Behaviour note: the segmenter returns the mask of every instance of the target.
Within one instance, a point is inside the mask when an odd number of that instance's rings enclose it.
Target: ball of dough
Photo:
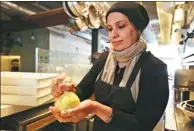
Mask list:
[[[63,94],[58,98],[57,99],[55,102],[55,107],[61,111],[62,112],[66,110],[66,109],[70,109],[75,107],[79,105],[80,101],[79,97],[73,92],[64,92],[64,94]]]

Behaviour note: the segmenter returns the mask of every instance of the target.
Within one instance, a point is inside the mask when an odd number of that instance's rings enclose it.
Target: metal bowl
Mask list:
[[[176,122],[177,130],[180,131],[194,131],[194,112],[189,111],[185,109],[185,106],[187,101],[184,101],[176,105],[175,110]]]
[[[194,109],[193,111],[194,107],[194,100],[187,100],[189,101],[184,101],[180,103],[180,106],[183,112],[187,118],[189,118],[193,123],[194,121]]]
[[[89,14],[88,9],[89,6],[84,2],[79,1],[77,2],[72,2],[74,7],[76,10],[76,11],[79,15],[79,17],[83,17],[84,16],[85,17]]]
[[[94,29],[95,27],[91,25],[89,17],[83,17],[83,19],[86,24],[89,28]]]
[[[69,17],[73,18],[77,18],[78,16],[75,15],[71,10],[71,9],[68,4],[66,0],[65,2],[64,0],[63,5],[64,10]]]
[[[75,21],[77,25],[81,32],[82,31],[86,31],[84,30],[88,29],[88,27],[83,19],[84,18],[79,18],[75,19]]]

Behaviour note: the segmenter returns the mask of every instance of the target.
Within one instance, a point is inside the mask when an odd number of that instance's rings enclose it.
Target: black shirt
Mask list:
[[[120,68],[118,64],[117,65],[115,72],[115,78],[113,84],[113,85],[117,85],[117,87],[120,83],[123,77],[124,71],[125,71],[125,67],[121,68]]]
[[[145,53],[145,57],[144,64],[141,66],[141,70],[139,86],[139,92],[136,104],[136,109],[134,113],[126,113],[119,110],[114,111],[113,118],[111,122],[109,123],[117,127],[122,127],[127,130],[138,131],[152,131],[162,116],[166,107],[168,100],[169,96],[168,79],[167,67],[165,63],[164,63],[160,60],[152,55],[149,51]],[[76,89],[78,97],[82,100],[88,99],[94,92],[94,86],[97,77],[104,65],[107,57],[107,54],[104,53],[94,64],[91,69],[84,77],[77,87]],[[114,84],[118,85],[118,84],[122,78],[121,76],[123,76],[123,72],[121,70],[121,74],[117,75],[116,75],[115,79]]]

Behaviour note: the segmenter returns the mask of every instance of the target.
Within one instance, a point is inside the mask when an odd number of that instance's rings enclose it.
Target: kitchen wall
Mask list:
[[[68,54],[69,53],[71,54],[69,58],[69,63],[64,63],[67,64],[72,64],[72,59],[74,59],[74,64],[75,62],[78,64],[82,63],[85,64],[90,64],[91,46],[91,41],[88,41],[73,35],[69,33],[69,27],[65,26],[55,26],[56,30],[58,27],[58,30],[56,31],[51,29],[50,32],[49,36],[50,46],[50,50],[55,51],[62,51]]]
[[[29,30],[27,31],[16,32],[12,34],[14,39],[20,39],[20,43],[19,41],[20,47],[19,45],[15,45],[12,47],[9,55],[18,55],[22,57],[20,57],[21,63],[20,62],[21,70],[19,71],[26,72],[34,72],[35,70],[35,49],[36,47],[49,50],[49,32],[48,30],[44,28],[44,29]],[[35,39],[33,40],[32,41],[31,37],[33,34]]]
[[[91,64],[91,38],[90,40],[86,40],[84,39],[71,34],[69,31],[69,27],[63,25],[59,25],[57,26],[39,29],[24,31],[12,33],[12,37],[16,40],[20,39],[19,40],[19,44],[20,45],[16,44],[11,48],[9,55],[16,55],[21,56],[20,61],[21,59],[21,70],[19,71],[26,72],[35,72],[35,48],[38,48],[53,51],[59,52],[63,52],[68,54],[67,57],[70,61],[68,63],[64,62],[63,64]],[[103,34],[99,32],[98,41],[99,45],[98,46],[98,52],[102,52],[103,44],[107,44],[108,38],[103,36]],[[90,35],[91,31],[89,31],[86,35]],[[34,40],[32,40],[32,36],[34,36]],[[51,62],[52,63],[52,60],[48,60]],[[54,62],[56,63],[56,61],[53,61]],[[67,56],[62,56],[65,57]],[[59,61],[62,62],[64,61]]]
[[[21,56],[21,71],[24,72],[35,72],[35,48],[39,48],[58,52],[62,52],[72,54],[70,55],[72,56],[68,57],[70,62],[74,58],[77,63],[90,64],[91,46],[91,42],[70,34],[69,29],[67,26],[54,26],[56,27],[51,27],[40,29],[17,32],[16,32],[12,34],[12,37],[16,40],[20,39],[20,43],[19,41],[20,46],[17,44],[12,47],[10,51],[9,55],[17,55]],[[33,35],[35,39],[33,40],[31,39],[32,35]],[[72,64],[71,62],[67,63],[63,63],[66,64]]]

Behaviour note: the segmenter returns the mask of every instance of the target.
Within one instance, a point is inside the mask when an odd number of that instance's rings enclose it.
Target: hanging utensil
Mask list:
[[[75,7],[74,6],[73,2],[69,2],[65,1],[63,3],[63,7],[68,16],[72,18],[76,18],[80,16]]]
[[[100,26],[100,19],[98,13],[98,12],[94,6],[92,5],[90,5],[88,9],[89,11],[89,15],[88,13],[89,20],[91,24],[94,28],[99,28]]]
[[[84,16],[85,17],[89,14],[88,9],[89,6],[87,6],[89,5],[84,2],[79,1],[77,2],[72,2],[74,7],[77,11],[77,12],[79,15],[79,17],[83,17]]]
[[[75,21],[77,25],[81,32],[82,31],[86,31],[84,30],[88,29],[88,27],[84,21],[83,18],[79,18],[75,19]]]
[[[72,19],[71,23],[70,24],[70,29],[74,31],[80,31],[79,27],[78,26],[75,21],[75,19]]]
[[[68,5],[70,9],[75,16],[79,17],[79,14],[74,6],[73,2],[67,2]]]
[[[89,28],[94,29],[95,27],[91,25],[89,17],[83,17],[83,19],[85,23]]]
[[[63,5],[64,10],[69,17],[74,18],[72,19],[79,17],[75,15],[71,10],[67,2],[68,1],[65,1],[62,3]]]

